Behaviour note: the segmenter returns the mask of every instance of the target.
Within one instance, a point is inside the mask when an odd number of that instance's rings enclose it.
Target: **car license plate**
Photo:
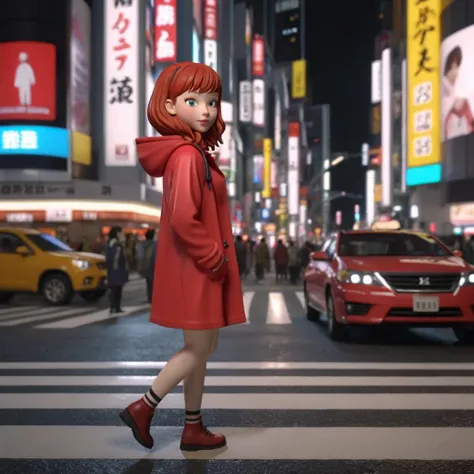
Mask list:
[[[439,311],[439,297],[425,296],[413,296],[413,312],[426,312],[431,313]]]

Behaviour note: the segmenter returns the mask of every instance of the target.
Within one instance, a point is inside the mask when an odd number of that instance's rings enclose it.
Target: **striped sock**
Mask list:
[[[148,406],[154,409],[158,406],[162,399],[154,392],[152,388],[150,388],[148,392],[143,396],[143,399]]]
[[[194,411],[190,411],[186,410],[185,413],[186,416],[185,421],[186,424],[199,424],[201,421],[201,414],[200,410]]]

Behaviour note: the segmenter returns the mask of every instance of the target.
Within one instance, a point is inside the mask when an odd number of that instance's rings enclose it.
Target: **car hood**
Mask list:
[[[104,256],[98,254],[86,252],[78,252],[75,251],[71,252],[46,252],[50,255],[55,257],[66,258],[78,259],[98,262],[105,260]]]
[[[358,271],[374,272],[413,273],[421,272],[430,273],[441,272],[439,273],[462,272],[468,270],[474,270],[474,267],[466,263],[462,258],[451,256],[449,257],[341,257],[341,259],[348,269]]]

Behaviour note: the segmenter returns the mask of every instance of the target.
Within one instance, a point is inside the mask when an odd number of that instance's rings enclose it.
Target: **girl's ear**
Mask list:
[[[169,99],[167,99],[165,103],[165,105],[167,112],[171,115],[175,116],[176,114],[176,108],[174,103]]]

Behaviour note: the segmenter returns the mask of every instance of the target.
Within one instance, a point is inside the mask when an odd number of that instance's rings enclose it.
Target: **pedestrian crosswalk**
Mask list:
[[[65,307],[17,306],[0,307],[0,328],[21,327],[39,330],[54,329],[58,330],[73,329],[100,323],[106,323],[113,320],[149,314],[149,305],[141,303],[126,306],[128,300],[124,299],[125,304],[123,313],[111,315],[106,307],[90,307],[84,304],[75,304]],[[303,292],[291,290],[275,291],[257,291],[245,290],[242,295],[248,324],[288,325],[304,319],[304,301]]]
[[[344,472],[363,473],[472,472],[474,458],[474,363],[221,362],[211,362],[209,367],[203,404],[205,420],[212,428],[226,434],[229,447],[212,453],[186,453],[187,462],[213,458],[214,469],[207,472],[269,473],[269,462],[276,463],[272,471],[285,473]],[[192,472],[190,464],[178,464],[185,458],[179,448],[179,439],[182,427],[184,402],[181,386],[163,399],[154,420],[155,449],[148,453],[136,443],[127,428],[118,421],[118,411],[142,395],[165,362],[0,362],[0,472],[21,472],[22,460],[28,460],[30,467],[40,461],[45,470],[32,472],[86,472],[81,463],[87,462],[88,472],[126,472],[110,467],[118,460],[137,462],[143,458],[160,461],[161,472]],[[63,462],[61,471],[48,470],[59,461]]]

